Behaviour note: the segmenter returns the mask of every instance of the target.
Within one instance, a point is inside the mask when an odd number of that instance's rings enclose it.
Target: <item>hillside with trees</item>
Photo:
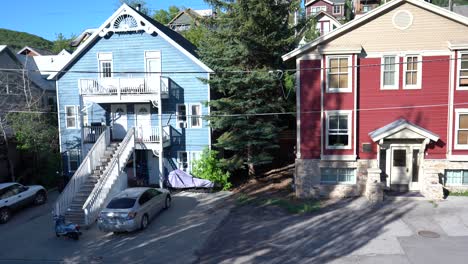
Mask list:
[[[18,51],[24,47],[29,46],[34,48],[48,50],[52,50],[53,46],[53,42],[32,34],[5,29],[0,29],[0,45],[7,45],[16,51]]]

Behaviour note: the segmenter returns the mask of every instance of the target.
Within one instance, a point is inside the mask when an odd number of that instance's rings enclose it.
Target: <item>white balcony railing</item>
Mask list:
[[[83,143],[95,143],[99,137],[107,128],[106,126],[84,126],[83,129]]]
[[[90,79],[79,79],[80,90],[80,94],[84,96],[115,96],[138,95],[148,95],[152,94],[157,95],[159,92],[163,98],[169,94],[169,79],[165,77],[154,77],[150,78],[112,78]]]
[[[141,127],[137,127],[135,131],[136,136],[135,137],[137,142],[142,143],[160,143],[161,141],[161,137],[159,131],[159,127],[152,127],[149,129],[145,129]],[[162,131],[163,135],[162,140],[163,138],[163,145],[166,146],[170,145],[171,140],[171,127],[169,126],[163,126]]]

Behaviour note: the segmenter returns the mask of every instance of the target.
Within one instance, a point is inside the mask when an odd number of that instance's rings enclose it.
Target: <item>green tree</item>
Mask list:
[[[208,64],[216,73],[207,80],[214,91],[213,96],[217,97],[209,103],[212,115],[209,119],[216,133],[220,134],[216,141],[216,146],[225,150],[228,155],[223,161],[230,170],[242,168],[246,165],[250,175],[255,174],[255,167],[259,165],[268,164],[273,161],[272,151],[278,148],[278,135],[286,126],[288,120],[285,116],[272,114],[261,115],[265,113],[281,113],[287,111],[291,105],[284,97],[284,74],[279,70],[284,67],[281,56],[294,48],[298,41],[294,28],[289,25],[288,21],[297,6],[296,1],[275,1],[267,0],[245,1],[236,1],[206,0],[218,10],[226,10],[225,14],[221,12],[214,21],[214,26],[200,43],[199,49],[202,60]]]
[[[345,7],[345,22],[348,22],[354,19],[353,4],[352,0],[345,0],[344,9]]]
[[[65,36],[61,33],[57,34],[56,35],[56,41],[55,39],[53,43],[52,52],[55,54],[57,54],[63,50],[64,49],[69,50],[73,49],[70,46],[70,42],[75,38],[73,35],[69,38],[65,38]]]
[[[209,180],[213,182],[222,187],[223,190],[228,190],[232,186],[229,181],[230,173],[225,171],[221,166],[218,160],[218,152],[207,148],[203,151],[199,160],[195,161],[194,166],[193,164],[192,174],[199,178]]]
[[[208,30],[206,26],[202,24],[199,25],[193,24],[189,29],[181,32],[182,37],[183,36],[189,41],[197,47],[199,47],[201,42],[206,36]]]
[[[153,19],[154,19],[164,25],[168,24],[181,10],[182,9],[176,6],[170,6],[168,10],[167,11],[163,9],[158,10],[154,12]]]

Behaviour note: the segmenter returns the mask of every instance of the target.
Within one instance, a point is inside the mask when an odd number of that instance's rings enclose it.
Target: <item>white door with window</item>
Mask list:
[[[418,177],[419,170],[418,161],[419,151],[418,147],[406,146],[392,146],[391,149],[391,160],[390,158],[391,166],[390,183],[390,187],[400,190],[419,190]]]
[[[160,52],[159,52],[153,51],[155,52],[146,52],[145,55],[146,79],[147,78],[148,89],[151,91],[155,91],[159,90],[159,85],[161,73],[161,61]]]
[[[151,118],[150,109],[150,105],[148,104],[137,104],[136,106],[135,104],[136,123],[136,127],[137,139],[142,140],[150,140],[152,136],[156,135],[152,135]]]
[[[127,108],[125,104],[118,104],[114,105],[111,105],[112,125],[112,138],[115,139],[120,140],[124,138],[127,132]]]

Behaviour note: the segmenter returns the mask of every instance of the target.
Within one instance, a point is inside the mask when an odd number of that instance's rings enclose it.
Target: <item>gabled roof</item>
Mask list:
[[[393,122],[383,127],[369,133],[369,135],[374,142],[376,142],[380,140],[395,134],[404,130],[409,130],[419,135],[424,138],[427,138],[435,142],[439,141],[439,135],[432,133],[432,132],[414,124],[404,119],[400,119]]]
[[[286,61],[297,56],[302,54],[312,49],[325,42],[336,38],[341,35],[345,34],[357,27],[362,25],[370,21],[384,13],[389,10],[398,6],[403,3],[409,3],[418,7],[425,9],[442,16],[468,26],[468,18],[432,4],[421,0],[394,0],[386,3],[374,9],[362,16],[351,21],[339,28],[333,31],[328,34],[322,36],[313,41],[282,56],[282,60]]]
[[[194,10],[190,8],[184,10],[179,12],[168,24],[169,25],[174,24],[174,22],[178,20],[183,14],[187,14],[189,16],[193,19],[204,17],[207,17],[212,15],[212,10],[208,9],[204,10]],[[182,21],[185,23],[189,24],[191,21]]]
[[[76,61],[82,54],[86,52],[87,48],[99,38],[101,33],[105,31],[112,21],[122,14],[124,13],[143,20],[145,24],[149,24],[154,27],[154,32],[167,41],[188,57],[203,69],[208,72],[213,72],[209,67],[199,60],[195,51],[196,47],[178,33],[170,29],[146,15],[139,12],[126,4],[123,4],[120,8],[115,11],[97,30],[93,32],[91,36],[87,38],[85,42],[79,46],[70,59],[64,66],[55,73],[49,76],[48,80],[60,78],[62,72]],[[153,30],[146,26],[145,30]]]
[[[311,0],[313,1],[306,2],[305,5],[306,7],[316,2],[321,1],[328,3],[332,5],[334,4],[332,3],[336,1],[330,0]],[[344,0],[339,0],[342,1],[344,2]]]
[[[46,55],[55,55],[50,51],[31,47],[27,46],[25,47],[19,51],[18,52],[17,54],[21,54],[26,55],[28,54],[23,54],[24,52],[28,50],[33,52],[39,55],[39,56]]]
[[[320,16],[325,16],[329,18],[338,24],[341,25],[341,24],[335,17],[328,13],[322,10],[323,11],[321,11],[314,16],[317,19],[319,19]]]

